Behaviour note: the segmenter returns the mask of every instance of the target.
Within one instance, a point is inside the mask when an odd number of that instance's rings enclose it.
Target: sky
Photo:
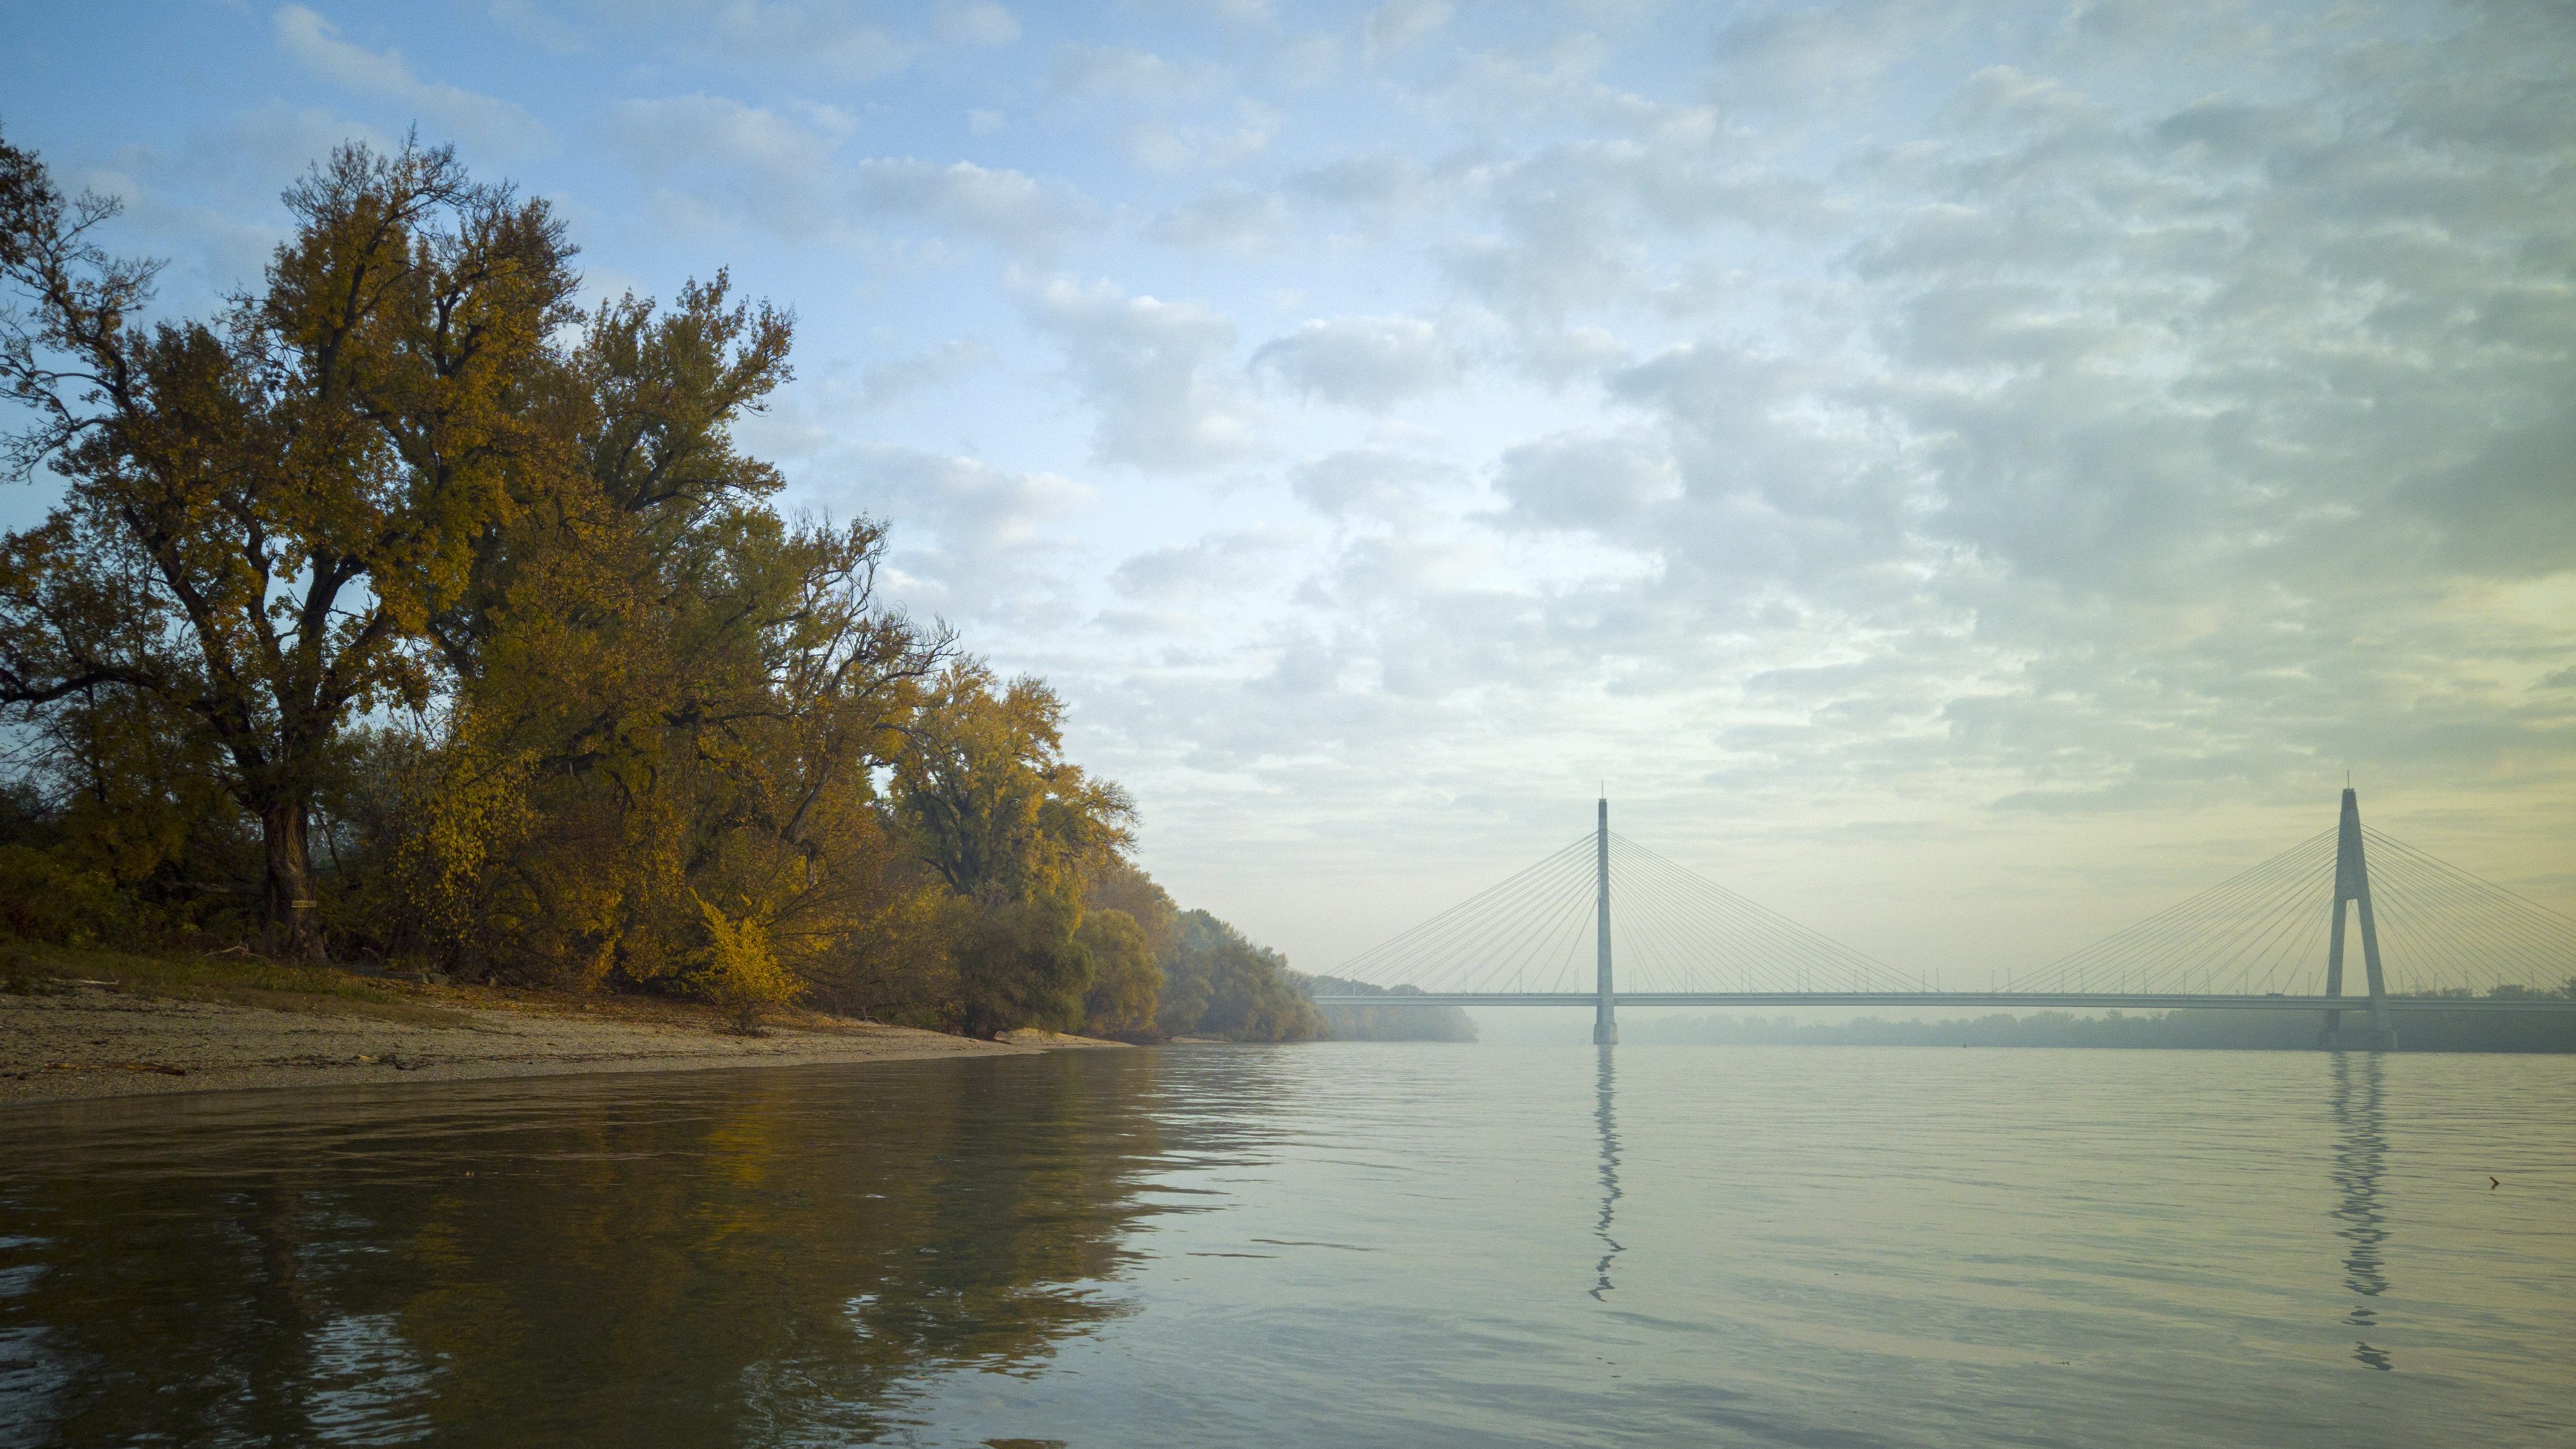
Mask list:
[[[1067,699],[1072,754],[1135,795],[1141,861],[1173,890],[1319,971],[1581,835],[1604,788],[1619,832],[1901,968],[1964,986],[2035,967],[2330,826],[2348,770],[2369,824],[2569,913],[2576,891],[2576,22],[2549,4],[1721,4],[853,3],[746,0],[4,4],[0,127],[76,186],[122,199],[116,246],[167,259],[159,305],[194,313],[251,284],[289,223],[277,194],[336,143],[421,137],[559,207],[594,295],[665,296],[718,270],[798,315],[797,379],[740,435],[790,477],[788,508],[892,524],[888,596]],[[42,483],[0,492],[0,523],[41,516]]]

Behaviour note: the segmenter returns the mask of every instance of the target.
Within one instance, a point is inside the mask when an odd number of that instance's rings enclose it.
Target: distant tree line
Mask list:
[[[2136,1014],[2115,1011],[2096,1017],[2049,1011],[2025,1015],[1995,1014],[1970,1019],[1893,1021],[1874,1017],[1829,1023],[1747,1016],[1639,1017],[1622,1023],[1628,1041],[1757,1045],[1980,1046],[2291,1050],[2315,1047],[2321,1024],[2318,1014],[2300,1011],[2195,1009]],[[2409,1011],[2397,1018],[2398,1049],[2414,1051],[2576,1052],[2576,1012]],[[2546,999],[2567,994],[2514,988],[2497,999]]]
[[[1463,1009],[1454,1006],[1404,1005],[1406,995],[1420,995],[1419,987],[1401,986],[1393,988],[1325,975],[1304,978],[1309,995],[1356,995],[1386,998],[1387,1004],[1360,1006],[1334,1005],[1321,1009],[1331,1036],[1344,1040],[1417,1040],[1472,1043],[1478,1037],[1472,1020]]]
[[[36,156],[0,140],[0,379],[21,420],[7,447],[16,478],[52,474],[65,491],[45,521],[0,539],[0,706],[10,731],[0,783],[0,931],[146,949],[255,945],[278,957],[411,960],[516,983],[698,994],[747,1016],[791,1000],[983,1034],[1021,1026],[1292,1041],[1324,1029],[1279,959],[1202,912],[1183,913],[1127,859],[1135,813],[1127,794],[1064,757],[1061,700],[1039,679],[1007,679],[878,596],[884,526],[781,514],[779,471],[740,449],[734,431],[790,379],[791,315],[738,297],[721,269],[663,304],[629,295],[584,310],[567,229],[546,202],[470,178],[447,149],[342,147],[285,194],[296,225],[260,281],[203,319],[148,318],[155,269],[99,245],[114,202],[61,194]]]

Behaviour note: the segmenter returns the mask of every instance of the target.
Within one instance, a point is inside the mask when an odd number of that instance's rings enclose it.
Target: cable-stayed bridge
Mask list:
[[[2355,791],[2345,789],[2338,824],[2118,933],[1988,990],[1944,990],[1762,906],[1609,829],[1607,799],[1599,802],[1594,832],[1344,964],[1333,975],[1383,989],[1391,995],[1318,993],[1318,1005],[1592,1006],[1596,1043],[1615,1044],[1618,1005],[1859,1006],[2298,1010],[2322,1012],[2327,1047],[2393,1047],[2398,1014],[2411,1011],[2576,1011],[2576,998],[2512,993],[2576,990],[2576,921],[2361,824]]]

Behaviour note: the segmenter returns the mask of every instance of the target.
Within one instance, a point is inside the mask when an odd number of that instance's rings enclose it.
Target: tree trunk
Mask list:
[[[294,960],[320,956],[321,940],[315,921],[316,890],[310,855],[308,802],[300,798],[268,807],[262,814],[265,865],[264,900],[274,953]]]

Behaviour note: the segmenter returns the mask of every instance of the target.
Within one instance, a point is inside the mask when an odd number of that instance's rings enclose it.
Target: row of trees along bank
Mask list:
[[[0,268],[14,294],[0,329],[0,374],[20,414],[9,457],[19,479],[50,473],[65,491],[46,520],[0,543],[0,698],[11,734],[0,812],[0,930],[141,948],[257,944],[279,956],[424,960],[465,976],[563,987],[693,992],[746,1015],[789,1000],[976,1034],[1023,1026],[1288,1040],[1322,1030],[1282,962],[1202,913],[1183,913],[1126,858],[1134,812],[1124,793],[1064,758],[1061,702],[1040,680],[1003,678],[876,595],[882,526],[782,516],[779,472],[737,448],[732,429],[790,379],[791,316],[735,297],[722,270],[663,305],[630,296],[582,310],[567,231],[545,202],[471,179],[446,149],[343,147],[285,194],[296,224],[258,286],[202,320],[147,316],[154,268],[100,247],[113,202],[61,194],[36,156],[0,141]]]

